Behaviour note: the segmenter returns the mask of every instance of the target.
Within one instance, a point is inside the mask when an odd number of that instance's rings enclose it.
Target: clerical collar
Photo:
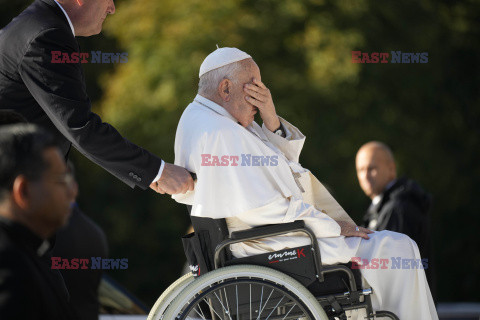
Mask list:
[[[234,118],[226,109],[214,102],[198,94],[197,95],[194,100],[196,102],[203,106],[208,108],[217,113],[221,115],[229,118],[235,122],[236,123],[238,123],[237,119]]]
[[[381,201],[382,197],[382,195],[378,195],[376,196],[372,199],[372,203],[374,207],[375,206]]]
[[[35,252],[38,256],[42,256],[49,250],[51,246],[49,241],[42,239],[35,234],[28,228],[16,222],[0,216],[0,228],[4,229],[11,238],[21,243],[27,247]]]
[[[376,196],[372,199],[372,203],[374,207],[375,206],[380,203],[382,199],[384,194],[396,183],[397,179],[395,179],[393,180],[387,184],[382,194]]]
[[[67,19],[68,22],[72,32],[73,36],[75,36],[75,31],[72,23],[68,15],[64,9],[60,4],[60,3],[55,0],[54,2],[58,5],[64,14]]]

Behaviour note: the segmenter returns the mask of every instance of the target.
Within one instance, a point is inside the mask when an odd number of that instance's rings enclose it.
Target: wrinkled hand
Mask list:
[[[373,233],[373,231],[362,227],[358,227],[358,231],[356,231],[356,225],[345,221],[337,221],[341,228],[341,235],[348,237],[360,237],[368,240],[369,238],[368,234]]]
[[[183,194],[194,189],[194,182],[192,177],[188,171],[182,167],[174,165],[175,164],[165,163],[164,169],[162,173],[161,178],[156,182],[150,183],[150,188],[159,193],[164,194],[166,193],[170,195],[182,193]]]
[[[244,92],[248,94],[245,98],[247,102],[258,108],[261,117],[266,127],[272,132],[277,129],[280,125],[280,121],[276,113],[275,107],[273,101],[270,91],[262,82],[254,78],[253,83],[248,83],[244,85]]]

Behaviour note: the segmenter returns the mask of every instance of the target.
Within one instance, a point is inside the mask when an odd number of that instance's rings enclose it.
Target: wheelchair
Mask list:
[[[358,319],[399,319],[394,313],[387,311],[373,311],[371,303],[372,288],[361,288],[361,278],[359,269],[352,269],[352,264],[322,265],[318,242],[313,232],[306,227],[303,220],[285,224],[262,226],[229,234],[225,219],[200,218],[191,216],[191,219],[195,232],[182,238],[186,255],[192,272],[183,276],[174,283],[160,296],[150,312],[147,320],[281,320],[340,320],[352,319],[353,314]],[[231,244],[286,234],[292,232],[303,232],[311,239],[310,245],[282,250],[243,258],[233,258],[229,248]]]

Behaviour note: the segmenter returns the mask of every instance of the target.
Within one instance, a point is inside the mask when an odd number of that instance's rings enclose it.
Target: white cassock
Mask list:
[[[230,232],[246,229],[261,225],[286,223],[301,219],[317,235],[321,253],[322,264],[347,263],[354,257],[365,259],[388,259],[389,263],[386,269],[362,269],[361,273],[367,285],[373,288],[372,302],[374,310],[386,310],[394,312],[401,320],[427,319],[438,319],[433,300],[422,268],[392,268],[392,257],[404,259],[421,259],[416,243],[404,234],[387,231],[374,232],[367,241],[357,237],[345,237],[340,235],[340,227],[331,216],[338,220],[351,220],[343,210],[310,172],[297,162],[306,137],[294,126],[280,118],[281,122],[287,133],[285,139],[254,122],[245,129],[221,106],[198,94],[184,112],[177,128],[175,144],[175,163],[198,175],[195,190],[184,195],[172,196],[177,202],[192,205],[192,215],[202,217],[225,218]],[[232,245],[231,250],[236,258],[310,244],[309,239],[301,234],[291,233],[287,235]]]

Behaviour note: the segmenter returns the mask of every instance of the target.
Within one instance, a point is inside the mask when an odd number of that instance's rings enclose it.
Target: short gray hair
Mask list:
[[[237,74],[245,68],[245,62],[251,59],[246,59],[236,62],[232,63],[216,69],[210,71],[202,75],[200,78],[198,86],[198,94],[201,94],[202,96],[209,97],[214,96],[216,92],[219,84],[223,79],[228,79],[234,83],[238,82],[237,81]]]

